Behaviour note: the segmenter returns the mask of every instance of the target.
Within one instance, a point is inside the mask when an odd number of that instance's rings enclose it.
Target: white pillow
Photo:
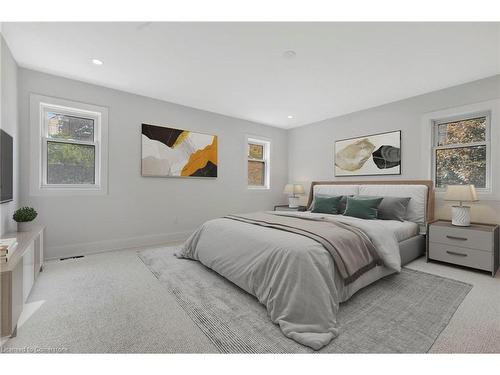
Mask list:
[[[336,196],[340,196],[347,195],[345,196],[354,195],[359,195],[359,185],[316,185],[312,188],[314,193],[313,196],[317,194],[322,195]]]

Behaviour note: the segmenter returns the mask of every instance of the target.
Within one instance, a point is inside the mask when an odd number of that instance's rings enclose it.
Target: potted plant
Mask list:
[[[20,232],[25,232],[31,230],[31,223],[37,216],[37,212],[34,208],[30,207],[22,207],[15,211],[13,218],[17,223],[19,233]]]

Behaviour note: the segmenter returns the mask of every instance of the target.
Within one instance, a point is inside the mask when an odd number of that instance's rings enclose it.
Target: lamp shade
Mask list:
[[[444,200],[451,201],[466,201],[471,202],[478,201],[478,199],[474,185],[448,185],[445,193]]]
[[[299,184],[286,184],[283,193],[288,194],[304,194],[304,189],[303,185]]]

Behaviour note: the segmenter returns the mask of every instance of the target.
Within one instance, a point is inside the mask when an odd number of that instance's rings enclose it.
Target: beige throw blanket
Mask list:
[[[285,216],[277,214],[259,212],[255,213],[225,216],[226,218],[251,224],[289,232],[305,236],[321,244],[330,254],[333,258],[336,266],[345,284],[352,283],[364,273],[378,265],[382,265],[382,261],[369,238],[364,232],[357,228],[340,222],[327,221],[317,218],[289,216]]]

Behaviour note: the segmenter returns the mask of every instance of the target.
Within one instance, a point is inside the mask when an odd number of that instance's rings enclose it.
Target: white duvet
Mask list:
[[[291,216],[313,215],[327,220],[337,220],[343,223],[355,226],[365,232],[375,246],[376,250],[384,263],[384,267],[377,267],[366,273],[354,283],[346,286],[336,271],[333,259],[327,250],[320,244],[309,238],[300,235],[223,218],[207,221],[189,238],[177,256],[194,259],[215,271],[257,298],[259,302],[265,305],[271,320],[278,325],[286,336],[302,344],[317,350],[326,345],[339,334],[336,318],[339,305],[362,287],[388,274],[401,271],[401,264],[398,243],[394,234],[388,226],[376,220],[366,220],[349,217],[296,212],[281,214]]]

